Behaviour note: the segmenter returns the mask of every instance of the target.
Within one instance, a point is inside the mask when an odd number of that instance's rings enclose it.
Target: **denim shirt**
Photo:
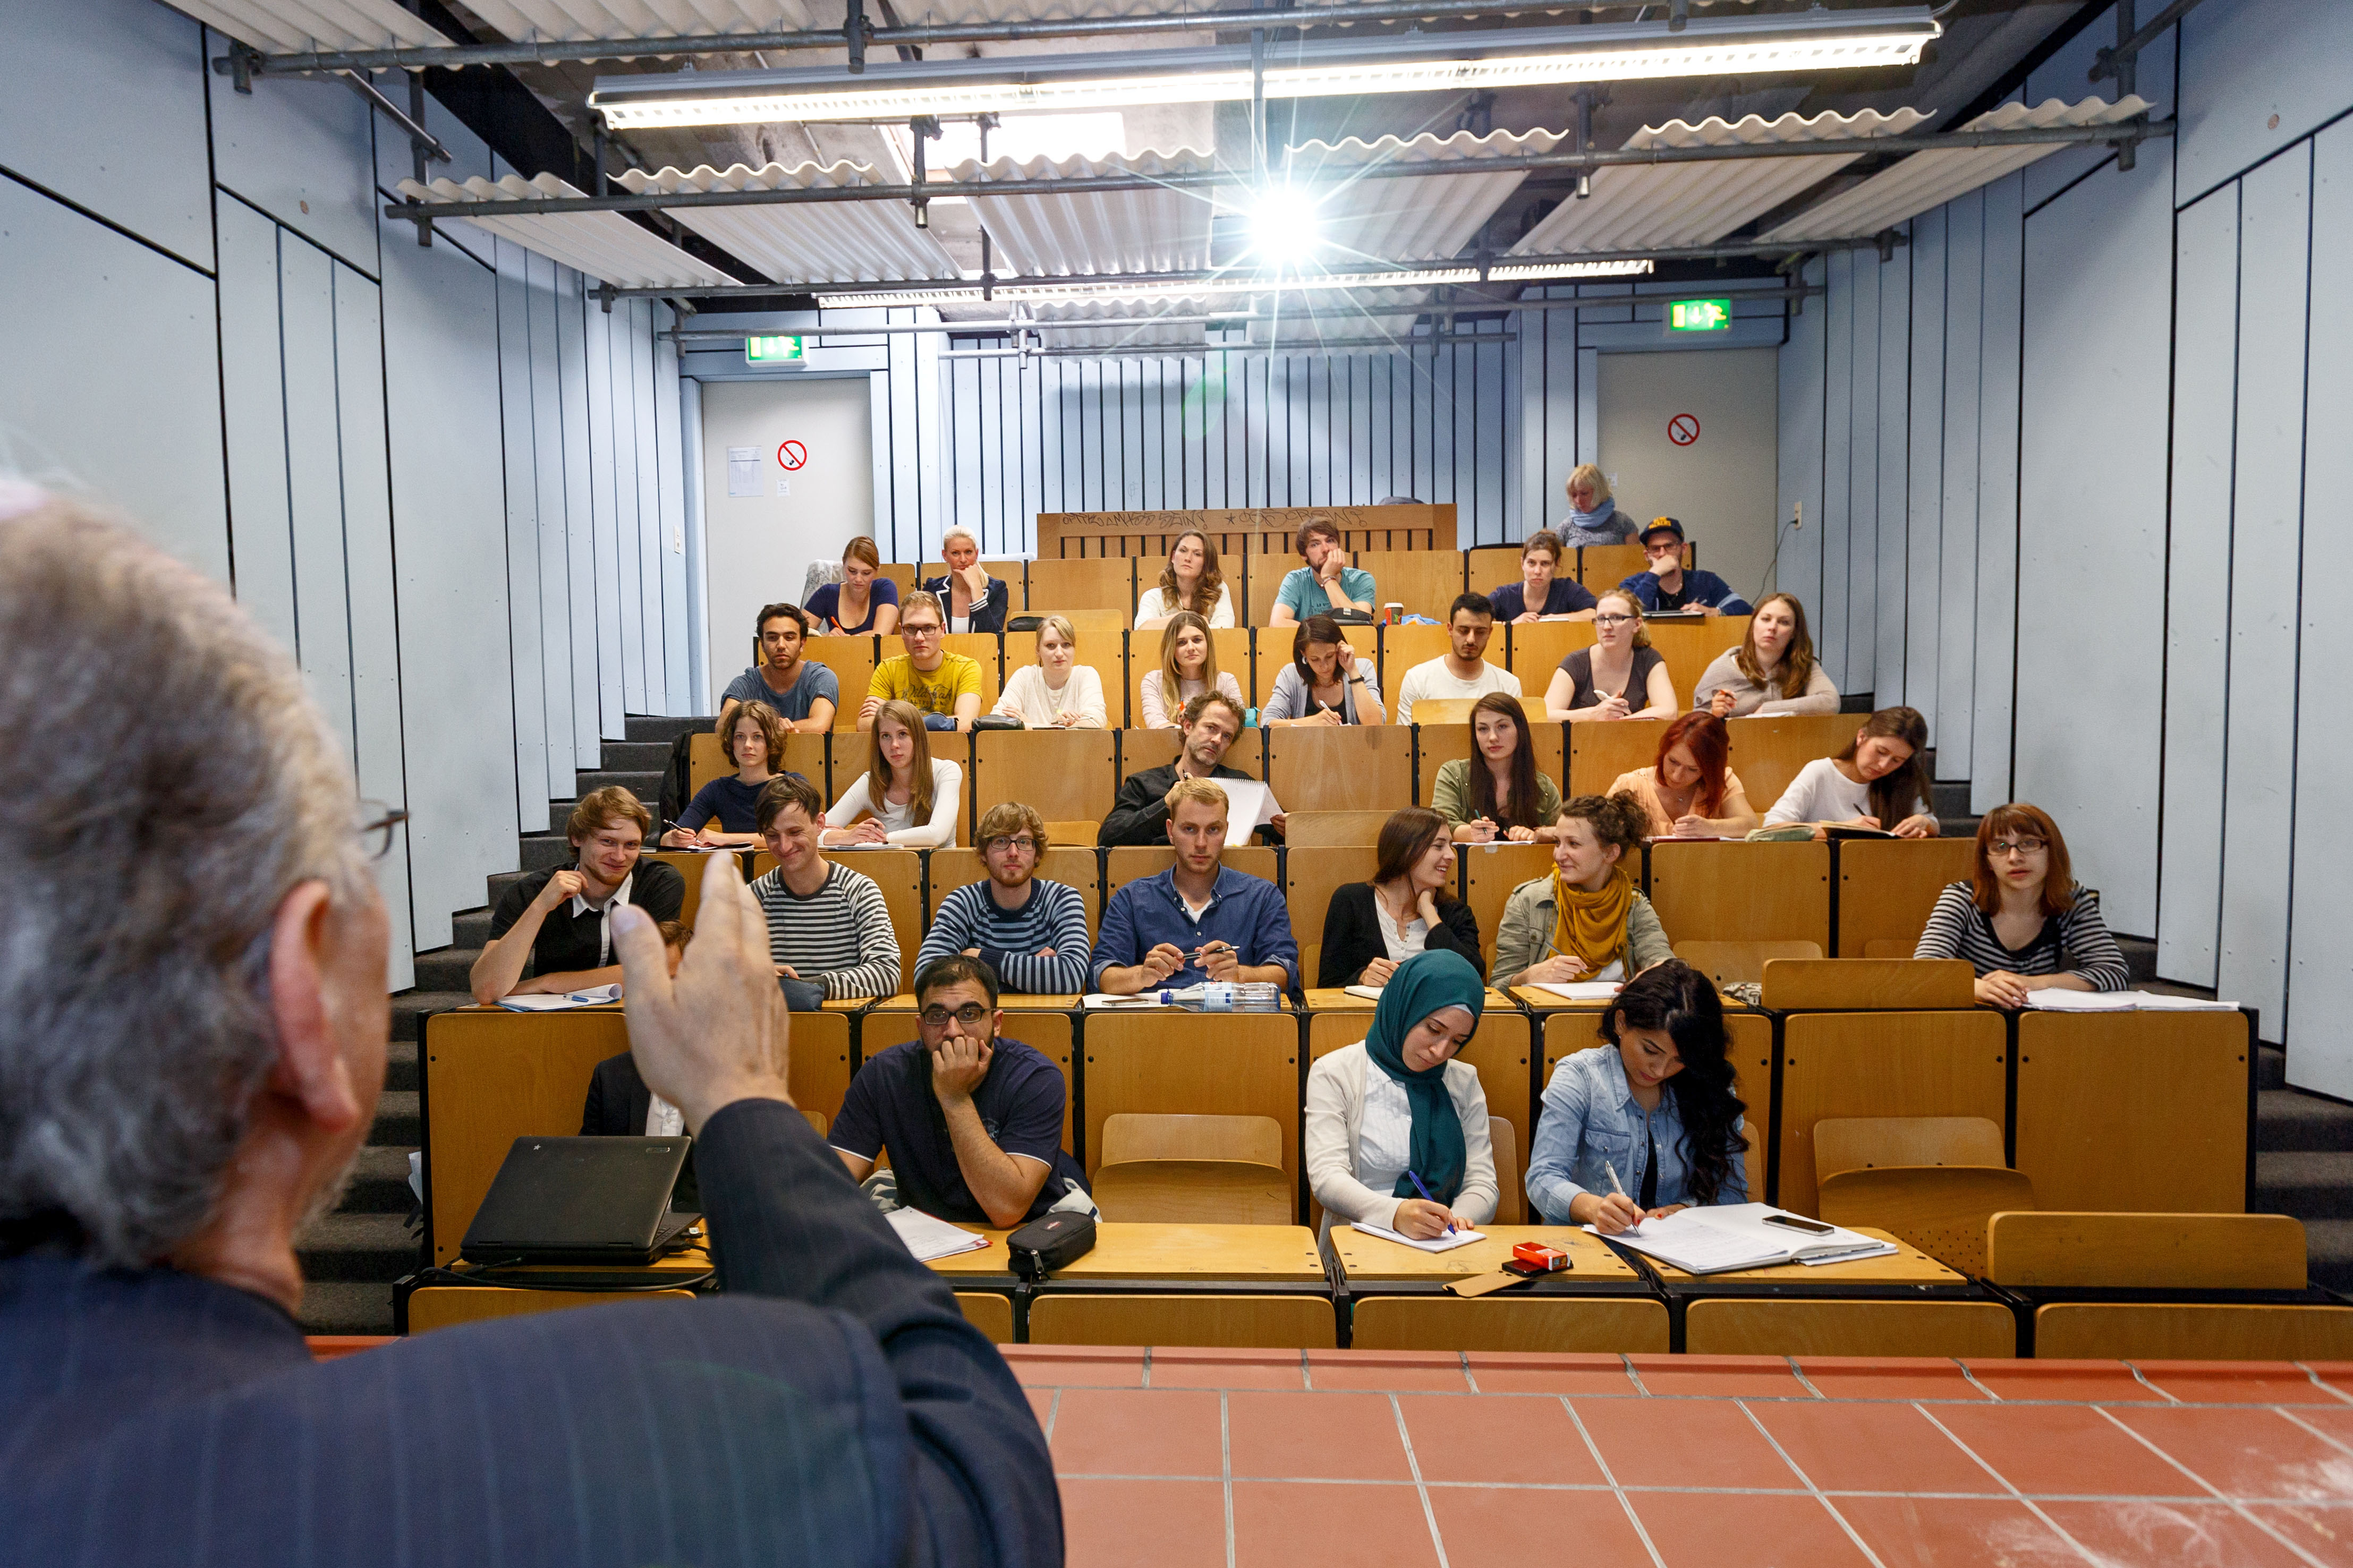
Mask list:
[[[1654,1206],[1688,1203],[1688,1167],[1681,1148],[1683,1133],[1674,1094],[1662,1093],[1657,1110],[1645,1112],[1633,1096],[1618,1047],[1605,1044],[1572,1054],[1559,1061],[1543,1094],[1543,1113],[1533,1142],[1525,1184],[1530,1199],[1549,1224],[1568,1225],[1570,1202],[1584,1193],[1612,1192],[1603,1162],[1613,1167],[1628,1195],[1639,1200],[1651,1142],[1655,1142],[1659,1161]],[[1744,1151],[1735,1148],[1725,1182],[1714,1200],[1717,1205],[1747,1202]]]

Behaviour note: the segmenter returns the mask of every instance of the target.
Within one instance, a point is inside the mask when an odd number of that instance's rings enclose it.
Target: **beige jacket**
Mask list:
[[[1355,1156],[1362,1124],[1366,1079],[1371,1062],[1366,1045],[1361,1042],[1321,1057],[1312,1067],[1307,1082],[1303,1152],[1311,1189],[1325,1211],[1320,1237],[1327,1237],[1335,1225],[1358,1220],[1392,1228],[1399,1198],[1372,1190],[1356,1178]],[[1489,1113],[1476,1069],[1456,1059],[1446,1064],[1444,1079],[1462,1127],[1465,1150],[1465,1179],[1451,1209],[1481,1226],[1493,1220],[1500,1196],[1489,1128]]]

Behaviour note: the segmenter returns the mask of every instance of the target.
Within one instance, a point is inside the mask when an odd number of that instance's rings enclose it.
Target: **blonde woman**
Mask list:
[[[1571,510],[1559,531],[1564,544],[1568,548],[1624,543],[1635,539],[1638,524],[1615,506],[1609,482],[1597,465],[1587,463],[1574,468],[1565,486]]]
[[[1576,722],[1674,717],[1681,710],[1662,656],[1652,647],[1642,627],[1642,608],[1630,591],[1618,587],[1599,595],[1593,619],[1598,642],[1592,647],[1577,650],[1564,658],[1552,677],[1545,700],[1548,720]]]
[[[1071,622],[1060,614],[1046,616],[1036,633],[1036,663],[1016,669],[992,711],[995,716],[1016,719],[1029,729],[1105,728],[1108,712],[1098,671],[1090,667],[1075,664],[1076,637]]]
[[[1224,583],[1218,547],[1199,530],[1188,530],[1176,538],[1157,585],[1140,594],[1136,605],[1134,630],[1161,629],[1178,610],[1190,610],[1203,616],[1212,629],[1233,628],[1237,624],[1229,585]]]
[[[953,846],[961,808],[962,771],[958,763],[932,758],[923,715],[910,702],[892,700],[882,703],[874,722],[874,767],[860,776],[825,816],[820,846],[837,848],[891,847],[922,849]]]
[[[1005,581],[989,576],[978,563],[980,546],[972,531],[958,527],[950,529],[943,538],[943,559],[946,573],[920,582],[920,588],[939,597],[950,634],[1003,632],[1010,596]]]
[[[1725,651],[1710,663],[1695,686],[1692,706],[1720,718],[1834,713],[1840,710],[1841,692],[1817,662],[1802,604],[1791,595],[1775,592],[1757,604],[1741,647]]]
[[[1204,616],[1190,611],[1181,611],[1170,618],[1162,632],[1161,668],[1146,674],[1141,684],[1142,729],[1177,729],[1180,715],[1192,699],[1213,689],[1231,700],[1239,710],[1245,702],[1235,675],[1218,669],[1214,642]]]

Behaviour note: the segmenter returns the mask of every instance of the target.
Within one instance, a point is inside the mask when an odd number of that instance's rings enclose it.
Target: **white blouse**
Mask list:
[[[1404,1086],[1368,1056],[1365,1074],[1365,1094],[1355,1163],[1356,1181],[1377,1194],[1390,1194],[1410,1163],[1411,1109]]]
[[[913,820],[913,800],[893,803],[873,785],[873,773],[862,773],[826,815],[827,827],[848,828],[862,816],[871,815],[882,823],[892,846],[913,848],[953,847],[961,809],[962,769],[953,762],[935,760],[932,763],[934,800],[930,819],[920,825]]]
[[[1099,673],[1090,666],[1073,665],[1060,692],[1054,692],[1047,686],[1041,668],[1031,664],[1013,671],[992,713],[1018,719],[1029,728],[1061,728],[1060,718],[1066,711],[1079,715],[1071,727],[1099,729],[1107,725],[1107,710]]]
[[[1400,930],[1381,898],[1377,893],[1374,901],[1388,959],[1397,963],[1425,951],[1428,928],[1426,922],[1417,915]]]
[[[1139,595],[1134,617],[1137,622],[1166,618],[1188,606],[1180,603],[1172,604],[1160,588],[1155,585]],[[1231,596],[1231,584],[1226,582],[1220,585],[1217,601],[1207,619],[1211,629],[1232,628],[1237,625]]]
[[[1821,758],[1806,763],[1765,816],[1766,826],[1848,821],[1871,814],[1869,784],[1848,779],[1840,770],[1834,759]],[[1926,802],[1915,802],[1915,812],[1925,813],[1929,809]],[[1883,823],[1882,827],[1892,832],[1897,824]]]

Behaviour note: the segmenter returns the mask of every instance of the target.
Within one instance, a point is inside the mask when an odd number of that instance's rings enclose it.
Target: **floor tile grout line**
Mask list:
[[[1801,1386],[1805,1388],[1811,1396],[1817,1399],[1827,1399],[1819,1388],[1805,1373],[1795,1357],[1785,1357],[1784,1360],[1791,1374]]]
[[[1312,1392],[1315,1391],[1313,1372],[1313,1366],[1308,1351],[1303,1347],[1298,1352],[1303,1385],[1305,1391]]]
[[[1457,1355],[1464,1379],[1473,1395],[1482,1392],[1479,1387],[1476,1376],[1469,1361],[1467,1352],[1457,1352]]]
[[[1388,1396],[1419,1504],[1422,1510],[1440,1568],[1451,1568],[1428,1488],[1424,1483],[1398,1394],[1391,1393]]]
[[[1543,1399],[1546,1398],[1617,1399],[1648,1398],[1663,1401],[1696,1401],[1744,1399],[1753,1403],[1827,1403],[1862,1405],[1948,1405],[1975,1408],[1991,1402],[2027,1407],[2119,1408],[2280,1409],[2277,1401],[2253,1400],[2240,1401],[2183,1400],[2151,1387],[2159,1399],[2027,1399],[2005,1396],[1971,1376],[1967,1380],[1984,1392],[1988,1398],[1889,1394],[1863,1397],[1818,1392],[1799,1394],[1673,1394],[1643,1389],[1633,1394],[1583,1390],[1568,1395],[1556,1391],[1355,1387],[1318,1390],[1324,1392],[1398,1393],[1445,1398]],[[1252,1384],[1147,1384],[1155,1391],[1206,1392],[1285,1392]],[[1025,1387],[1130,1389],[1129,1384],[1084,1383],[1057,1384],[1033,1383]],[[2335,1401],[2295,1408],[2340,1408]]]
[[[1050,1401],[1044,1430],[1044,1434],[1050,1444],[1054,1426],[1058,1419],[1060,1404],[1064,1391],[1057,1387]]]
[[[2136,1363],[2127,1361],[2123,1363],[2140,1384],[2159,1394],[2168,1404],[2178,1405],[2186,1403],[2168,1390],[2149,1380]]]
[[[1959,1370],[1964,1379],[1970,1384],[1982,1390],[1989,1400],[1998,1403],[2010,1403],[1997,1390],[1980,1381],[1966,1362],[1956,1358],[1955,1364]]]
[[[2107,1505],[2228,1503],[2252,1507],[2290,1507],[2337,1513],[2353,1512],[2353,1500],[2231,1496],[2206,1489],[2194,1494],[2025,1493],[2005,1484],[1984,1491],[1936,1489],[1898,1490],[1845,1488],[1819,1488],[1823,1496],[1835,1500],[2018,1500],[2026,1503],[2081,1503]],[[1426,1489],[1588,1493],[1622,1492],[1628,1495],[1801,1497],[1810,1495],[1806,1487],[1753,1488],[1589,1483],[1424,1480]],[[1402,1489],[1416,1484],[1409,1479],[1385,1481],[1356,1477],[1244,1476],[1234,1478],[1243,1483]],[[1057,1471],[1058,1481],[1183,1481],[1216,1484],[1221,1476],[1191,1474]]]
[[[1623,1370],[1634,1387],[1638,1396],[1651,1397],[1651,1392],[1643,1382],[1639,1370],[1631,1361],[1630,1356],[1621,1353],[1619,1358]]]
[[[1153,1352],[1152,1347],[1144,1347],[1140,1370],[1141,1386],[1147,1389],[1153,1386],[1151,1379]]]
[[[2326,1564],[2249,1510],[2242,1503],[2226,1494],[2185,1463],[2172,1455],[2153,1440],[2103,1409],[2100,1414],[2114,1426],[2192,1480],[2246,1521],[2290,1550],[2301,1560],[2316,1568],[2328,1568]]]
[[[1221,1461],[1221,1482],[1224,1508],[1226,1561],[1227,1568],[1235,1568],[1237,1556],[1232,1469],[1230,1446],[1229,1394],[1221,1390],[1218,1395],[1219,1404]]]
[[[1874,1568],[1887,1568],[1883,1562],[1853,1525],[1813,1480],[1809,1473],[1788,1453],[1744,1401],[1735,1400],[1735,1405],[1802,1484],[1817,1503],[1823,1508]]]
[[[2098,1568],[2105,1561],[2078,1541],[2035,1500],[2013,1484],[1966,1441],[1925,1407],[1925,1404],[1915,1403],[1918,1413],[2007,1491],[2015,1500],[2080,1556]]]
[[[2353,1455],[2353,1443],[2348,1443],[2313,1426],[2294,1412],[2296,1407],[2274,1406],[2275,1412],[2284,1418],[2343,1452]]]
[[[2306,1363],[2299,1362],[2292,1363],[2301,1370],[2315,1385],[2328,1394],[2340,1405],[2353,1405],[2353,1394],[2325,1381],[2315,1368]]]
[[[1585,1442],[1597,1468],[1609,1487],[1650,1557],[1654,1568],[1666,1568],[1663,1559],[1642,1521],[1632,1506],[1624,1488],[1619,1484],[1610,1467],[1584,1423],[1573,1401],[1566,1394],[1558,1398]],[[1627,1370],[1632,1375],[1631,1363],[1628,1362]]]

